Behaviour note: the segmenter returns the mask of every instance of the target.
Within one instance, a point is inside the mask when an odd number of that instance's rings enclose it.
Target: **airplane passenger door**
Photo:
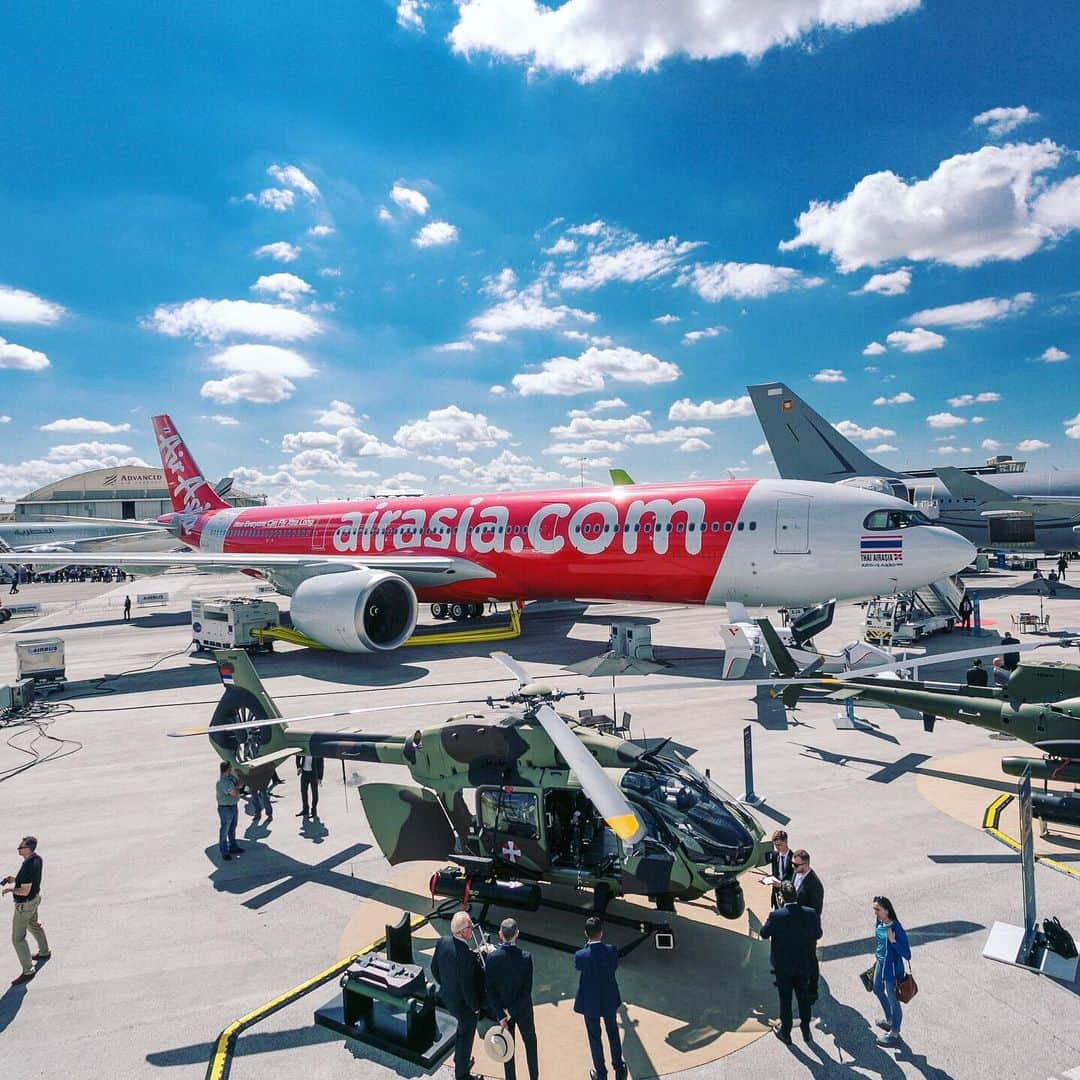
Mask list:
[[[775,552],[779,554],[809,554],[809,526],[811,498],[802,496],[777,499]]]

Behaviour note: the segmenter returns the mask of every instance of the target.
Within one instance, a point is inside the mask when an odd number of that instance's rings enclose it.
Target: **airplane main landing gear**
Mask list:
[[[481,602],[437,602],[430,605],[431,616],[438,620],[450,619],[454,621],[468,621],[479,617],[483,614],[485,605]]]

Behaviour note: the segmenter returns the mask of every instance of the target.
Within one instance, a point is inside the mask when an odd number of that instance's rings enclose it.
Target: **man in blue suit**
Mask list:
[[[447,1009],[457,1021],[457,1031],[455,1043],[455,1080],[473,1080],[471,1052],[482,1002],[482,986],[483,974],[478,956],[468,945],[473,933],[472,919],[466,911],[458,911],[453,915],[450,925],[451,934],[440,939],[434,952],[430,972],[439,986],[439,993]]]
[[[792,991],[798,1000],[801,1033],[805,1041],[811,1041],[810,1025],[813,987],[816,975],[816,944],[822,935],[820,917],[814,908],[798,904],[794,882],[786,881],[781,884],[782,906],[770,914],[760,933],[762,940],[771,940],[771,961],[779,996],[780,1024],[773,1032],[786,1045],[791,1045],[792,1011]]]
[[[499,934],[500,944],[486,957],[485,976],[489,1013],[513,1036],[517,1034],[525,1051],[530,1080],[538,1080],[537,1046],[532,1002],[533,962],[530,953],[519,948],[517,944],[519,929],[515,919],[507,918],[501,922]],[[511,1058],[504,1063],[505,1080],[516,1080],[515,1058]]]
[[[601,1035],[601,1019],[607,1032],[615,1080],[626,1080],[627,1070],[621,1054],[621,1042],[617,1024],[617,1011],[621,1003],[621,995],[615,976],[619,958],[617,948],[602,942],[602,922],[598,916],[590,916],[585,923],[587,945],[574,955],[575,968],[581,973],[573,1010],[584,1017],[594,1067],[590,1075],[593,1080],[604,1080],[607,1074]]]

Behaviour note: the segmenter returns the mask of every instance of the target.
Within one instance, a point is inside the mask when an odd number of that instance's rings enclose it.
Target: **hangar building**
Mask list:
[[[122,520],[152,520],[172,510],[162,468],[128,465],[89,471],[47,485],[23,497],[15,503],[14,516],[16,520],[32,520],[55,516],[67,516]],[[250,495],[232,490],[230,478],[218,483],[218,489],[231,505],[241,507],[265,505],[266,496]]]

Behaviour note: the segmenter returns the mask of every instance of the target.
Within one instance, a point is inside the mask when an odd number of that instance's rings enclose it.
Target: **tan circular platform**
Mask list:
[[[1001,772],[1001,758],[1009,756],[1038,756],[1038,752],[1020,741],[1001,741],[980,749],[927,762],[918,769],[917,788],[921,796],[938,809],[962,823],[981,830],[987,806],[1001,794],[1017,792],[1018,779]],[[1039,838],[1039,826],[1035,823],[1036,854],[1052,858],[1080,855],[1080,831],[1066,826],[1052,826],[1049,837]],[[1015,799],[1004,808],[999,820],[1000,830],[1014,839],[1019,836],[1019,802]],[[1049,782],[1050,792],[1067,792],[1072,790],[1072,784]],[[1043,780],[1032,780],[1032,793],[1043,791]]]
[[[677,913],[664,915],[645,903],[613,901],[609,913],[669,923],[677,941],[674,951],[659,951],[647,940],[621,962],[618,977],[625,1003],[619,1014],[625,1060],[634,1079],[691,1069],[727,1056],[767,1033],[769,1017],[776,1017],[777,997],[768,968],[769,944],[749,935],[751,926],[756,932],[769,911],[769,890],[749,874],[742,879],[749,910],[740,920],[722,920],[705,900],[679,905]],[[571,954],[525,942],[534,959],[534,997],[540,1070],[547,1076],[587,1076],[591,1065],[582,1017],[572,1011],[577,979]],[[383,936],[386,924],[397,922],[403,910],[423,916],[432,910],[427,881],[439,864],[413,864],[399,869],[349,920],[338,947],[342,958]],[[488,920],[496,922],[506,913],[516,918],[523,929],[569,943],[582,942],[585,910],[579,915],[543,909],[537,913],[501,912],[493,907]],[[416,961],[428,967],[436,938],[447,930],[446,919],[420,929],[413,938]],[[592,893],[548,888],[544,895],[588,909]],[[474,1051],[476,1069],[489,1076],[502,1078],[502,1067],[487,1058],[478,1039]],[[604,938],[617,946],[631,939],[634,931],[611,925]]]

